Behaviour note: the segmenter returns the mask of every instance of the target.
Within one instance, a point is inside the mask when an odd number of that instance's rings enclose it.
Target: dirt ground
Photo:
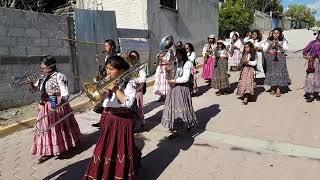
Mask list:
[[[38,109],[38,103],[36,102],[32,103],[32,104],[10,109],[0,111],[0,127],[2,127],[10,125],[20,121],[28,119],[36,116]],[[70,102],[71,105],[79,103],[84,101],[89,100],[85,94],[84,94],[79,97],[75,99]]]

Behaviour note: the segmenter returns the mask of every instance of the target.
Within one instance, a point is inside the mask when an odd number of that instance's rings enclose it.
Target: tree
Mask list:
[[[220,10],[219,13],[219,35],[223,37],[228,36],[228,32],[229,33],[234,29],[236,29],[239,33],[243,34],[244,33],[248,30],[250,25],[253,23],[254,19],[253,11],[252,11],[246,7],[245,6],[243,1],[241,0],[228,0],[227,2],[222,5]]]
[[[280,12],[282,13],[283,11],[284,10],[282,5],[281,4],[281,0],[243,0],[244,5],[248,8],[251,9],[255,9],[260,11],[265,12],[275,11]]]
[[[0,0],[0,7],[5,7],[19,9],[35,11],[42,12],[52,13],[57,7],[65,4],[68,3],[68,0]],[[73,1],[75,0],[71,0]]]
[[[285,13],[286,16],[296,19],[296,20],[309,22],[312,25],[310,26],[314,26],[316,21],[315,17],[316,11],[310,8],[305,5],[290,5],[288,10]]]

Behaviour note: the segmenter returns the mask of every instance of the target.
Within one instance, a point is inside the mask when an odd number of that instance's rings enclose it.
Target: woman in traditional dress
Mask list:
[[[39,109],[36,122],[36,131],[35,129],[33,144],[31,152],[34,155],[41,156],[38,162],[39,164],[54,156],[60,155],[65,152],[78,145],[79,144],[80,130],[71,109],[69,103],[67,103],[69,95],[68,88],[68,82],[66,76],[57,70],[55,57],[51,56],[45,56],[41,58],[41,67],[43,74],[43,79],[38,79],[35,84],[30,80],[29,82],[30,92],[34,93],[39,90],[41,94],[41,100],[39,104]],[[64,118],[60,123],[59,120],[63,118]]]
[[[160,99],[157,101],[161,101],[165,100],[167,94],[170,88],[170,87],[167,80],[170,77],[167,77],[166,68],[174,58],[174,53],[170,48],[168,51],[160,53],[158,53],[156,58],[160,59],[159,60],[159,64],[156,70],[155,77],[155,81],[154,85],[153,90],[155,94],[160,96]]]
[[[303,53],[304,58],[307,60],[308,64],[307,74],[306,76],[305,87],[304,89],[306,94],[307,102],[311,102],[315,99],[319,101],[320,101],[320,95],[319,97],[320,87],[320,67],[319,63],[320,53],[320,31],[318,31],[316,39],[312,41],[304,48]]]
[[[211,83],[212,88],[217,89],[219,90],[216,93],[217,96],[224,95],[227,88],[229,88],[228,65],[228,53],[225,46],[224,41],[220,40],[217,43],[217,61],[215,65],[215,71],[212,82]]]
[[[196,55],[193,45],[190,43],[186,43],[185,46],[186,52],[187,50],[188,59],[193,65],[193,87],[192,92],[193,94],[197,93],[198,89],[197,82],[196,73],[197,75],[196,62]]]
[[[106,39],[104,45],[104,51],[105,55],[103,64],[105,64],[106,61],[109,57],[117,55],[116,45],[114,41],[111,39]],[[98,57],[96,58],[96,62],[98,65],[99,75],[99,79],[96,79],[96,81],[98,81],[106,77],[107,73],[105,70],[104,66],[105,65],[100,65],[100,61]],[[102,109],[101,104],[96,104],[96,105],[93,109],[93,111],[99,114],[103,113],[102,112]],[[99,122],[91,125],[94,127],[100,127],[100,123]]]
[[[248,40],[254,45],[257,56],[256,63],[256,79],[264,79],[265,77],[265,75],[263,65],[263,56],[262,51],[263,53],[263,48],[262,35],[259,30],[253,30],[252,33],[252,39]]]
[[[247,42],[244,47],[244,51],[243,56],[241,59],[240,67],[241,69],[240,77],[237,90],[237,95],[243,98],[243,104],[247,106],[249,98],[250,95],[254,95],[255,83],[255,67],[257,63],[256,60],[256,54],[254,45],[250,42]]]
[[[136,96],[136,85],[133,79],[123,82],[118,85],[113,83],[107,86],[105,89],[103,105],[104,109],[101,119],[101,123],[102,133],[96,144],[92,159],[90,161],[86,172],[83,178],[85,180],[101,179],[110,180],[120,179],[133,180],[137,180],[137,167],[141,156],[141,152],[136,146],[134,140],[134,114],[132,108],[134,104]],[[109,77],[114,78],[118,77],[123,72],[129,69],[129,64],[121,57],[117,56],[109,57],[106,63],[106,69]]]
[[[139,71],[139,77],[134,79],[135,82],[137,86],[137,93],[136,97],[137,101],[139,121],[139,126],[143,128],[145,124],[144,114],[143,109],[143,96],[146,90],[146,83],[147,77],[146,72],[144,67],[140,67],[142,68]],[[139,62],[140,60],[140,56],[138,52],[136,51],[131,51],[129,54],[129,58],[132,64],[140,63]]]
[[[251,39],[252,39],[252,35],[251,31],[248,31],[245,38],[244,38],[243,42],[246,43]]]
[[[208,37],[208,44],[205,44],[204,48],[203,49],[202,53],[204,60],[202,75],[202,78],[206,80],[211,80],[213,76],[214,72],[214,65],[216,60],[215,55],[214,53],[216,48],[215,39],[215,34],[214,36],[213,34]]]
[[[268,40],[269,41],[264,44],[263,50],[265,51],[266,65],[267,71],[265,81],[265,85],[267,85],[271,86],[271,89],[270,94],[272,95],[276,95],[276,97],[280,97],[281,96],[281,92],[280,87],[288,87],[289,77],[286,61],[286,58],[285,53],[288,49],[288,45],[286,41],[284,39],[281,28],[275,28],[273,32],[273,39],[272,41]]]
[[[232,39],[230,45],[228,47],[228,61],[230,68],[231,71],[236,71],[237,69],[238,64],[240,63],[241,53],[243,46],[241,40],[239,39],[239,35],[236,33],[234,33],[232,37]]]
[[[185,48],[177,48],[176,53],[177,64],[176,78],[168,81],[171,87],[165,101],[165,106],[163,112],[161,123],[164,127],[169,128],[173,134],[169,137],[173,137],[178,134],[181,130],[186,129],[190,130],[193,127],[197,126],[198,124],[195,113],[193,108],[190,90],[192,85],[192,77],[193,65],[191,61],[188,61],[188,57]]]

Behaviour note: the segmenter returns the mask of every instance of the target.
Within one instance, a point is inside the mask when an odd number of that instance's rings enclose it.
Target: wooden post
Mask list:
[[[78,60],[76,54],[77,49],[76,46],[76,41],[68,41],[70,46],[70,58],[72,67],[73,79],[74,85],[73,92],[76,93],[80,91],[80,78],[79,73]],[[75,33],[74,24],[74,20],[72,17],[68,17],[67,19],[68,27],[68,38],[74,40],[75,40]]]

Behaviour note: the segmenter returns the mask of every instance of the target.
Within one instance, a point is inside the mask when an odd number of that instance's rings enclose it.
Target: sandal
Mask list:
[[[248,98],[246,98],[248,97],[244,98],[243,103],[245,105],[249,104],[248,103]]]
[[[270,95],[275,95],[276,93],[273,89],[270,93]]]
[[[277,89],[276,93],[276,97],[280,97],[281,96],[281,92],[280,89]]]

